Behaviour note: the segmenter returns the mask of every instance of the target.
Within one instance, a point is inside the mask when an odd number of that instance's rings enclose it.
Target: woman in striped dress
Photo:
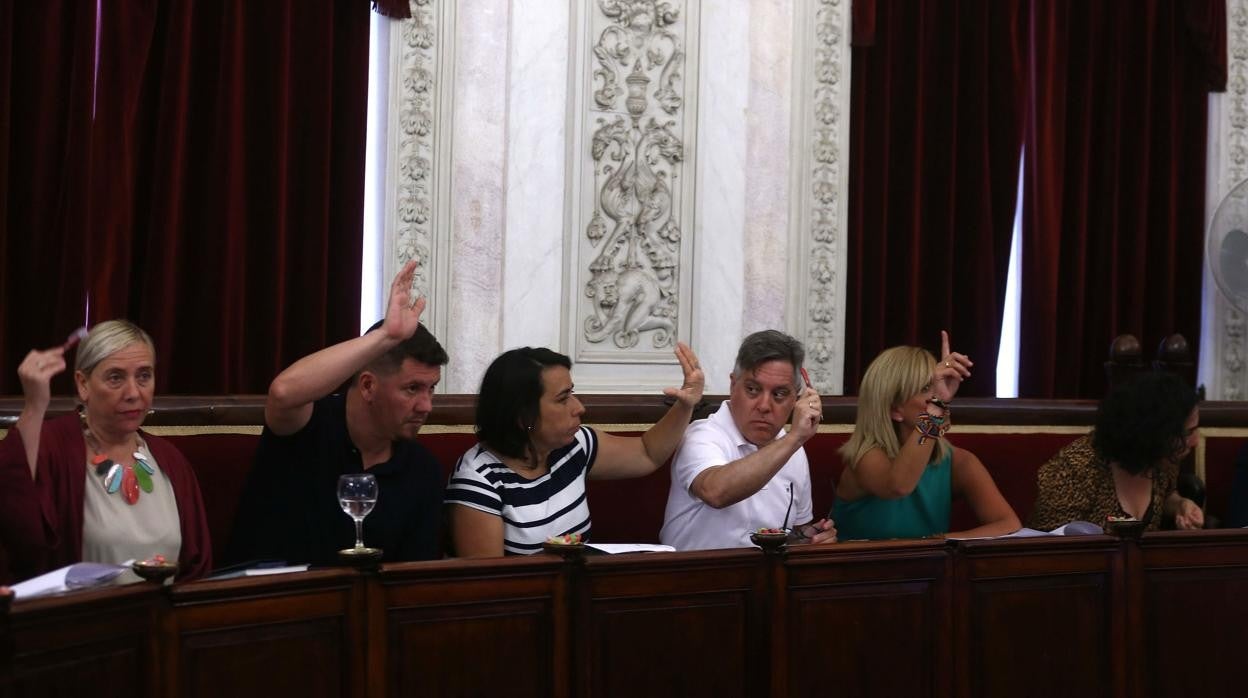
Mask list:
[[[578,533],[587,542],[591,532],[591,519],[585,492],[585,478],[617,479],[650,475],[667,461],[679,443],[703,391],[704,377],[696,356],[686,344],[678,343],[675,353],[685,376],[681,388],[666,388],[664,393],[676,401],[664,416],[641,437],[615,436],[581,424],[584,407],[574,394],[570,358],[546,348],[520,348],[503,353],[487,368],[478,396],[475,427],[480,441],[461,457],[448,483],[446,499],[455,551],[459,557],[486,557],[539,552],[548,538]]]

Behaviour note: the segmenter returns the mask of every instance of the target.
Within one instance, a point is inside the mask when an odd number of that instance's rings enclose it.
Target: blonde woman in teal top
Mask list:
[[[855,432],[839,452],[848,466],[842,474],[833,513],[841,540],[921,537],[948,534],[952,497],[965,497],[982,525],[948,535],[960,537],[991,536],[1011,533],[1020,527],[1019,519],[1002,496],[981,461],[970,451],[953,448],[944,437],[951,424],[949,405],[973,363],[963,354],[950,352],[947,332],[942,331],[942,358],[939,364],[925,348],[905,346],[890,348],[875,359],[865,372],[859,391]]]

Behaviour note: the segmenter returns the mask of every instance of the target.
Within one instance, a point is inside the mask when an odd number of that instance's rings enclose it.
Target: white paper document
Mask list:
[[[87,562],[66,566],[11,586],[15,598],[26,598],[46,594],[63,592],[73,589],[88,588],[108,584],[123,572],[125,568],[118,565]]]
[[[965,537],[947,536],[950,540],[979,540],[986,539],[1019,538],[1058,536],[1098,535],[1103,534],[1104,530],[1095,524],[1084,521],[1072,521],[1051,531],[1042,531],[1030,528],[1022,528],[1012,533],[996,536]]]
[[[259,576],[291,573],[307,571],[309,564],[300,564],[278,567],[264,567],[250,568],[243,571],[244,576]]]
[[[205,580],[219,580],[258,576],[285,574],[307,571],[309,564],[287,565],[276,565],[266,564],[240,569],[228,569],[209,576]]]
[[[675,552],[675,548],[671,546],[658,544],[624,544],[590,543],[587,547],[610,554],[637,552]]]

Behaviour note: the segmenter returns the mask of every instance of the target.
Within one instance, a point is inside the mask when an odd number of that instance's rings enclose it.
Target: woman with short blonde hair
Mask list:
[[[155,352],[150,335],[126,320],[111,320],[99,324],[83,337],[76,332],[65,345],[29,352],[18,369],[25,401],[17,424],[0,444],[0,539],[9,557],[9,569],[0,569],[0,582],[21,580],[80,561],[119,563],[129,559],[162,558],[178,562],[178,580],[200,577],[211,569],[211,548],[203,504],[194,471],[174,445],[139,429],[151,408],[155,385]],[[82,338],[75,360],[74,380],[80,404],[77,412],[45,421],[52,378],[67,369],[65,354]]]
[[[911,346],[898,346],[886,350],[870,364],[862,380],[857,401],[857,417],[855,429],[850,439],[838,451],[848,464],[856,463],[872,448],[880,448],[889,459],[895,459],[900,452],[903,443],[890,413],[893,407],[928,389],[936,366],[935,358],[924,348]],[[946,456],[951,448],[944,439],[934,441],[935,445],[929,460],[935,461]]]
[[[88,333],[76,350],[74,366],[75,372],[87,375],[104,359],[131,344],[144,344],[155,355],[154,343],[149,335],[135,324],[123,319],[100,322]]]
[[[971,361],[965,355],[949,351],[948,334],[942,331],[942,359],[940,363],[924,348],[909,346],[892,347],[879,355],[866,370],[859,391],[855,432],[839,452],[846,464],[837,493],[833,514],[841,540],[924,537],[948,533],[952,498],[966,497],[982,525],[954,536],[986,536],[1007,534],[1019,528],[1019,520],[978,458],[969,451],[955,448],[944,438],[951,425],[951,402],[962,380],[970,376]]]

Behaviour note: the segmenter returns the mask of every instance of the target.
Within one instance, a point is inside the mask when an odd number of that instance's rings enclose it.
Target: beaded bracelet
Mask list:
[[[943,437],[950,427],[949,411],[946,407],[944,416],[937,417],[925,412],[919,415],[916,420],[915,427],[920,434],[919,445],[923,445],[928,438],[939,439]]]

